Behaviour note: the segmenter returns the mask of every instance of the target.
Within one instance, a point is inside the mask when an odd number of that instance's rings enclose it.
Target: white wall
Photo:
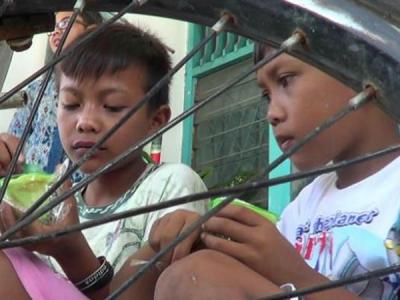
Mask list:
[[[159,36],[166,45],[176,51],[172,54],[173,64],[174,65],[182,58],[183,58],[187,51],[187,36],[188,28],[186,22],[177,21],[164,18],[145,16],[131,15],[126,18],[134,24],[148,29]],[[181,162],[182,144],[182,139],[183,127],[181,123],[163,135],[162,152],[161,157],[162,161],[171,162]],[[172,118],[183,112],[184,102],[184,92],[185,82],[184,77],[185,73],[183,68],[175,75],[172,81],[170,97],[171,101]]]
[[[137,15],[129,15],[125,18],[135,24],[148,29],[159,37],[171,48],[176,51],[172,56],[174,65],[185,55],[186,51],[187,27],[187,23],[163,18]],[[9,90],[22,80],[26,78],[43,65],[45,54],[47,38],[46,34],[35,35],[32,47],[26,51],[14,54],[10,68],[2,91],[4,92]],[[163,139],[162,154],[162,161],[177,162],[181,161],[182,136],[182,124],[176,127],[164,135]],[[175,77],[172,82],[171,89],[171,108],[173,113],[172,118],[179,114],[183,111],[184,93],[184,70],[181,70]],[[6,131],[12,116],[14,110],[0,110],[0,132]]]
[[[20,82],[30,76],[36,70],[43,66],[44,61],[47,38],[47,34],[41,34],[35,36],[33,40],[33,44],[29,50],[21,52],[14,52],[9,70],[5,81],[2,89],[2,93],[8,91],[18,84]],[[0,132],[6,131],[13,114],[14,110],[9,109],[7,110],[0,110]]]

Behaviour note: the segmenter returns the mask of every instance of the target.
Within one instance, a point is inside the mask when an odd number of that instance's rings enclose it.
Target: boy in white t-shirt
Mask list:
[[[258,215],[244,208],[229,206],[203,225],[201,239],[208,249],[194,253],[171,265],[161,276],[157,283],[155,299],[253,299],[282,292],[288,288],[304,288],[386,267],[397,261],[396,229],[394,225],[400,210],[400,160],[398,152],[338,170],[334,173],[323,175],[314,180],[285,210],[277,227]],[[269,104],[267,118],[273,128],[274,134],[281,149],[287,151],[307,134],[343,108],[356,93],[345,85],[317,69],[287,54],[283,54],[257,71],[257,80]],[[323,166],[328,163],[346,160],[399,143],[400,139],[396,122],[381,110],[374,99],[332,126],[291,156],[291,160],[298,169],[304,171]],[[305,299],[397,299],[400,281],[396,274],[347,286],[307,295]],[[262,45],[258,50],[258,60],[265,56],[270,49]]]

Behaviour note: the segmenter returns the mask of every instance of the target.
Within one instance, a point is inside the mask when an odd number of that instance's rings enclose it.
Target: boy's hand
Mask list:
[[[19,142],[19,138],[7,133],[1,133],[0,136],[0,177],[5,176],[9,165],[11,161],[12,157],[16,151]],[[20,166],[24,162],[24,158],[22,154],[19,158],[18,163]]]
[[[25,249],[38,252],[45,255],[51,256],[56,259],[71,282],[77,282],[85,278],[99,267],[99,262],[82,233],[74,233],[32,244],[24,247]],[[74,197],[71,197],[65,200],[66,209],[66,213],[62,219],[56,223],[49,225],[44,224],[40,221],[36,221],[18,232],[13,238],[20,238],[33,235],[49,233],[79,223],[78,211]],[[2,232],[16,223],[15,210],[10,206],[4,202],[1,204],[0,223]],[[67,188],[72,183],[68,182],[63,186]],[[105,292],[105,289],[98,292],[101,293]]]
[[[25,246],[24,248],[31,251],[36,251],[43,254],[55,257],[56,259],[77,253],[82,241],[83,243],[84,238],[81,232],[79,232],[48,240]],[[56,223],[48,225],[43,223],[38,220],[27,226],[22,229],[13,236],[13,238],[21,238],[34,235],[49,233],[66,227],[80,222],[79,221],[75,199],[71,197],[65,201],[66,208],[65,209],[67,213],[62,219]],[[16,213],[12,207],[6,203],[2,202],[1,207],[0,219],[1,231],[3,232],[13,226],[17,221]],[[70,186],[70,183],[65,184]]]
[[[197,213],[185,210],[179,209],[162,217],[155,222],[152,227],[149,238],[149,243],[151,247],[155,252],[159,251],[171,242],[183,231],[191,224],[197,220],[201,216]],[[174,250],[167,254],[166,255],[163,260],[167,265],[186,256],[191,252],[193,247],[199,240],[201,230],[200,228],[175,247]]]
[[[259,215],[244,207],[229,205],[203,225],[203,232],[201,236],[202,240],[206,247],[226,254],[237,259],[255,271],[279,285],[285,283],[290,277],[289,273],[296,273],[306,266],[301,256],[297,254],[294,248],[280,233],[274,224]]]

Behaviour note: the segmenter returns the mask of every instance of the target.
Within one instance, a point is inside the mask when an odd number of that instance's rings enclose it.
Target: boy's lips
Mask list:
[[[77,141],[72,144],[72,149],[80,156],[84,155],[87,151],[93,147],[96,143],[91,141]],[[99,151],[106,150],[106,147],[102,146],[97,150]]]
[[[295,141],[293,137],[289,136],[276,136],[276,140],[277,140],[279,146],[283,152],[287,152],[293,146]]]

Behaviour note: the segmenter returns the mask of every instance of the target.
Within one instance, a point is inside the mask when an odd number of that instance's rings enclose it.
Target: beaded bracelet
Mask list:
[[[114,269],[109,263],[103,255],[97,258],[101,264],[100,267],[87,277],[85,279],[73,284],[82,292],[87,293],[93,291],[98,290],[106,286],[112,279],[114,275]]]

